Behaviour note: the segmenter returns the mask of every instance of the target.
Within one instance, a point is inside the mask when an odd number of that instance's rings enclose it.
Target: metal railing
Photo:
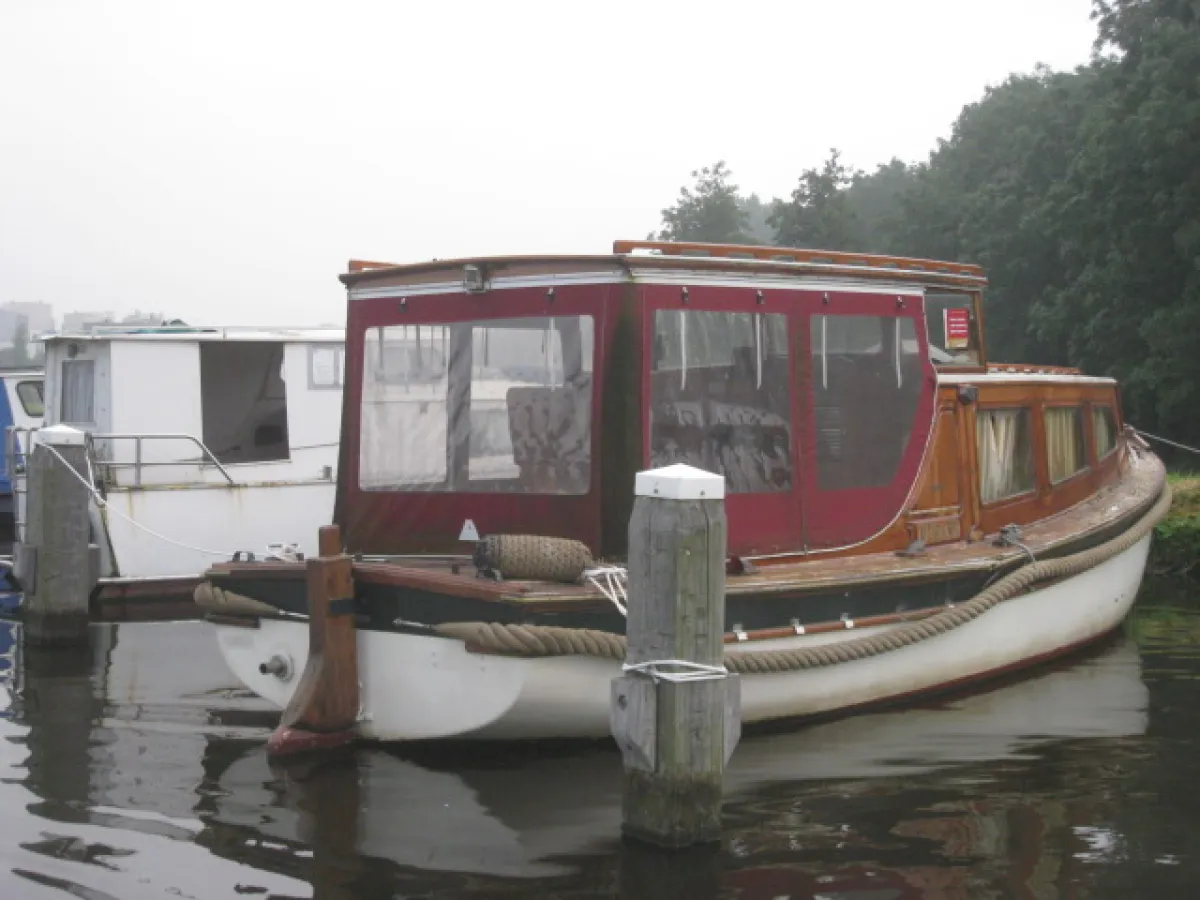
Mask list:
[[[142,486],[142,468],[157,466],[203,465],[210,464],[217,469],[230,485],[237,483],[203,441],[193,435],[185,433],[88,433],[89,457],[95,459],[97,468],[108,470],[122,468],[132,468],[134,472],[134,486]],[[146,461],[143,457],[143,441],[184,441],[192,444],[200,450],[201,456],[197,459],[190,459],[155,461]],[[134,442],[134,460],[130,462],[119,462],[99,459],[94,452],[94,442],[103,441],[130,440]]]

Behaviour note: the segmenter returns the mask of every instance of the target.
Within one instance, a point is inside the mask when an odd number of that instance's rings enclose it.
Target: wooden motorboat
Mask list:
[[[607,735],[610,680],[620,674],[625,618],[622,574],[636,472],[681,463],[724,475],[728,524],[726,662],[742,675],[741,710],[745,724],[835,713],[981,680],[1070,652],[1115,630],[1130,610],[1141,583],[1152,527],[1170,503],[1163,466],[1122,419],[1117,382],[1064,367],[1001,365],[987,358],[983,325],[984,272],[975,265],[779,248],[618,241],[607,256],[472,258],[404,266],[354,262],[342,279],[348,289],[345,399],[335,515],[353,566],[362,735],[381,739],[589,737]],[[197,591],[230,669],[253,691],[283,707],[295,690],[309,648],[304,562],[256,561],[215,564]]]

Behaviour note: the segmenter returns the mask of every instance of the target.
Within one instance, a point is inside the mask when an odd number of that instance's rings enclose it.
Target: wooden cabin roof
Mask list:
[[[486,257],[469,257],[404,264],[351,260],[346,273],[338,277],[348,287],[374,282],[383,283],[413,276],[425,276],[477,266],[488,276],[504,272],[533,274],[541,270],[552,280],[551,272],[584,271],[590,268],[621,269],[634,281],[634,270],[673,269],[681,271],[812,275],[964,290],[978,290],[986,285],[986,277],[981,267],[971,264],[871,254],[767,246],[616,240],[609,255],[517,255]]]

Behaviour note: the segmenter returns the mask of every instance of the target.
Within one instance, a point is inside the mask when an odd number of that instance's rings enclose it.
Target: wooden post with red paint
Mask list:
[[[333,525],[320,528],[319,558],[306,560],[309,626],[309,650],[304,672],[268,744],[268,754],[278,756],[331,748],[348,743],[355,738],[359,707],[359,691],[352,558],[343,552],[339,526]]]

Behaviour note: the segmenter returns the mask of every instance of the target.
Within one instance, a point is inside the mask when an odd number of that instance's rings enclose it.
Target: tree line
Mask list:
[[[789,197],[769,200],[741,194],[724,160],[695,171],[652,237],[667,240],[749,243],[891,254],[980,263],[990,279],[985,296],[989,352],[992,360],[1075,365],[1090,374],[1119,378],[1126,418],[1138,427],[1200,446],[1200,0],[1092,0],[1097,35],[1090,62],[1067,72],[1040,67],[1030,74],[1013,75],[966,107],[926,160],[912,163],[894,159],[870,173],[847,168],[834,148],[821,166],[803,171]]]

